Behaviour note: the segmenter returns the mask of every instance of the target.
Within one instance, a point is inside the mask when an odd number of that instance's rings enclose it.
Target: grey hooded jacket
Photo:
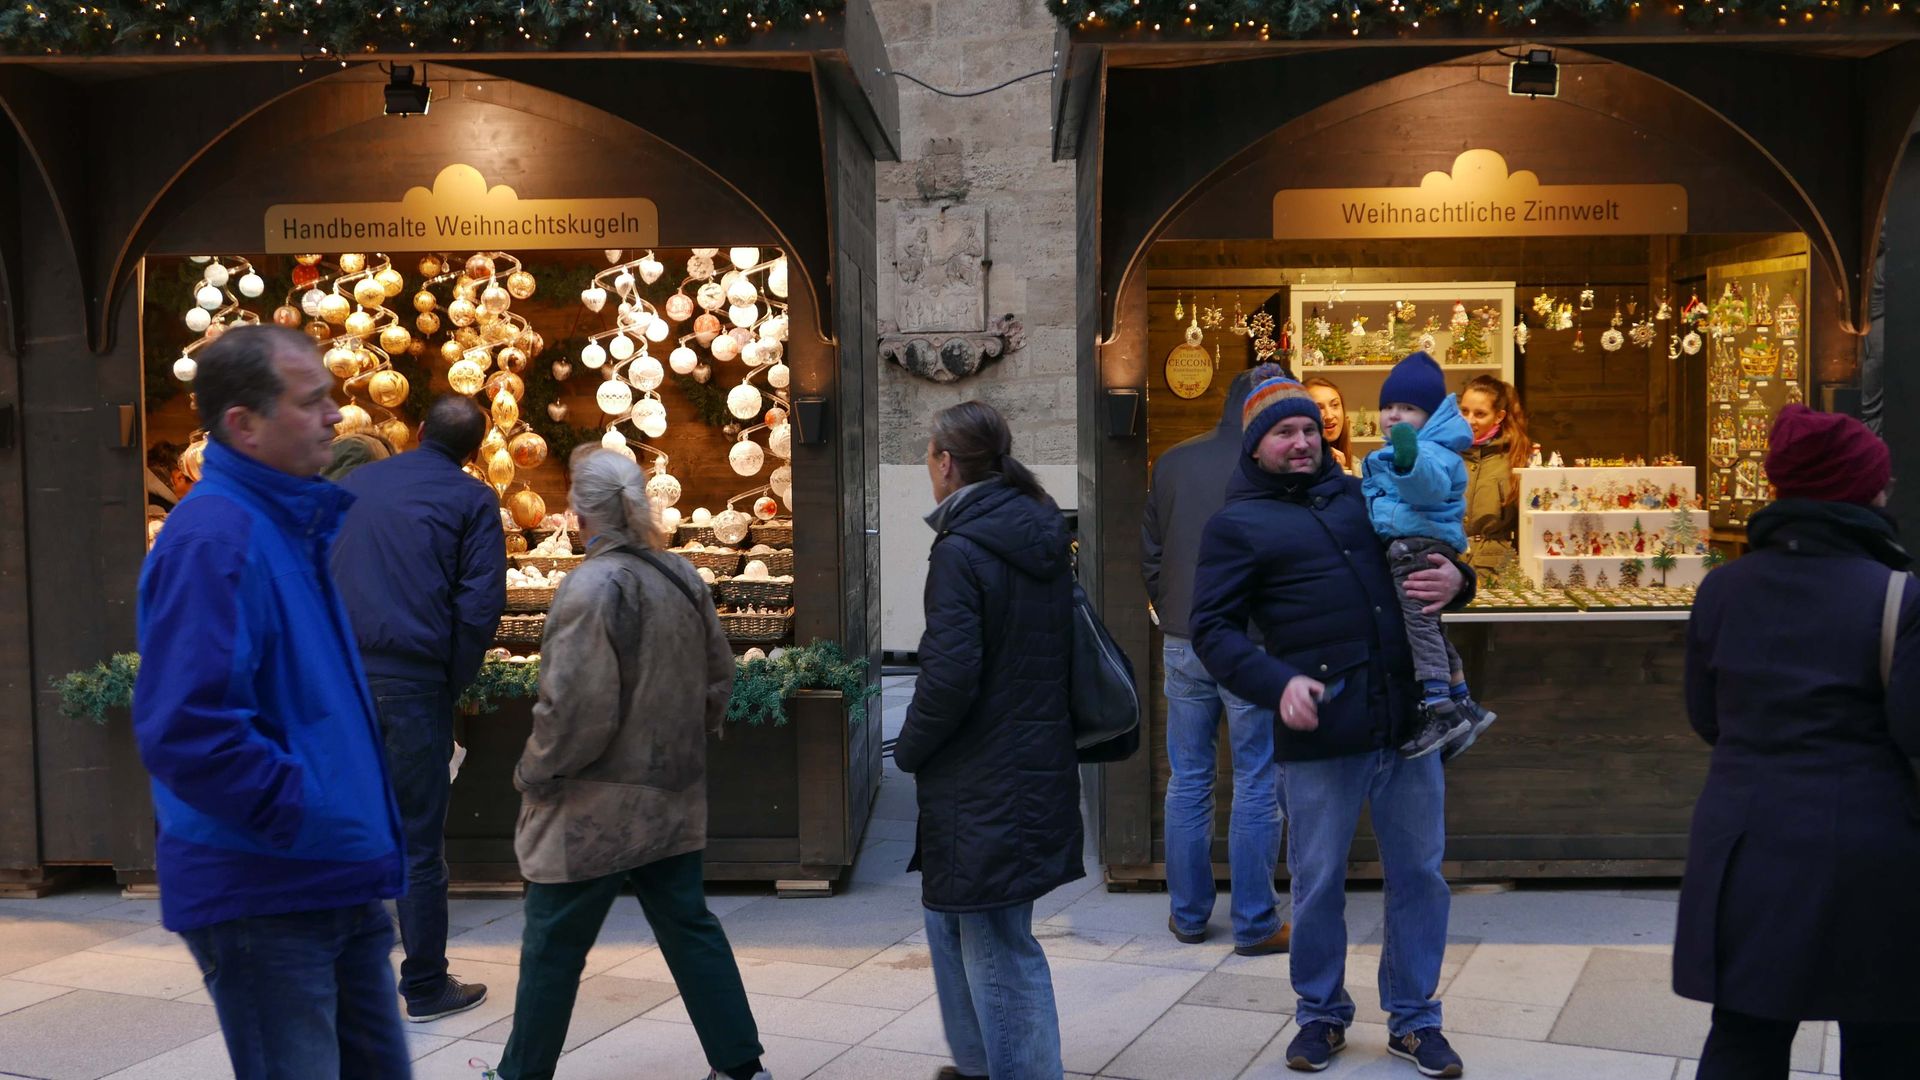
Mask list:
[[[1220,422],[1214,431],[1182,442],[1163,453],[1154,464],[1142,528],[1142,576],[1164,634],[1190,638],[1190,616],[1201,535],[1209,519],[1224,506],[1228,479],[1235,474],[1242,440],[1241,411],[1253,381],[1251,371],[1243,371],[1230,383]]]

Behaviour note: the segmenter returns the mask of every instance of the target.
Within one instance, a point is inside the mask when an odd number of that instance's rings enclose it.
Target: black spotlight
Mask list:
[[[1545,49],[1529,49],[1524,60],[1516,61],[1510,65],[1510,76],[1509,89],[1511,95],[1532,97],[1545,96],[1550,98],[1557,97],[1558,69],[1552,58],[1552,51]]]
[[[424,115],[428,113],[432,92],[424,82],[414,83],[414,68],[410,65],[394,65],[391,70],[389,84],[385,89],[385,115]]]

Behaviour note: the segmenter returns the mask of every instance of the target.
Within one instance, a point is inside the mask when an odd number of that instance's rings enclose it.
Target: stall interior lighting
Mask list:
[[[1524,60],[1517,60],[1510,65],[1509,91],[1511,95],[1534,97],[1557,97],[1558,68],[1553,60],[1551,49],[1529,49]]]

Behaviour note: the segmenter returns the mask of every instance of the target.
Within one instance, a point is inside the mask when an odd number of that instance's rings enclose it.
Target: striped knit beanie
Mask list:
[[[1243,450],[1250,455],[1260,441],[1275,424],[1288,417],[1310,417],[1318,427],[1323,421],[1318,405],[1302,384],[1288,377],[1281,376],[1268,379],[1256,385],[1249,394],[1243,408]]]

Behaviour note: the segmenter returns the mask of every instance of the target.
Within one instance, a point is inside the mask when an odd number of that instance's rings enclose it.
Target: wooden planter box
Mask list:
[[[761,881],[778,883],[785,892],[825,892],[854,863],[881,777],[881,739],[877,715],[856,727],[848,723],[843,696],[830,692],[803,692],[788,700],[789,723],[783,726],[725,725],[724,737],[708,739],[709,843],[704,867],[709,881]],[[520,803],[511,774],[531,727],[531,702],[509,702],[496,713],[462,719],[458,729],[468,754],[454,787],[447,831],[447,855],[455,885],[520,882],[512,844]]]

